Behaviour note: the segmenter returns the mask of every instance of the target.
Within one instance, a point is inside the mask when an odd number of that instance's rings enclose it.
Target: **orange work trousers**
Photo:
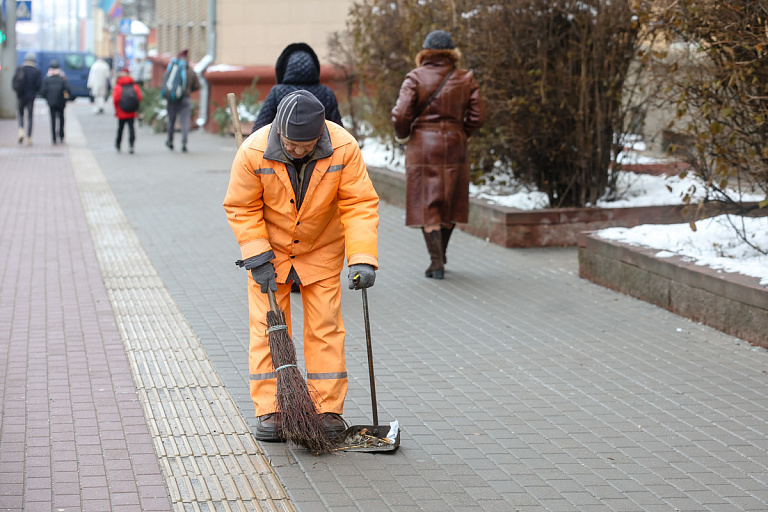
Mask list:
[[[321,413],[329,412],[342,414],[348,386],[345,357],[345,331],[341,315],[341,285],[339,275],[307,285],[301,285],[301,296],[303,308],[303,338],[304,358],[308,385]],[[250,390],[256,417],[276,412],[276,374],[272,362],[267,331],[266,314],[269,309],[267,294],[262,293],[260,287],[249,274],[248,283],[250,340],[249,355]],[[285,313],[288,332],[292,335],[290,307],[290,283],[277,285],[276,300]]]

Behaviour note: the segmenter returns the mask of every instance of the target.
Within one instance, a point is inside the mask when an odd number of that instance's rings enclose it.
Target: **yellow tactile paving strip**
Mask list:
[[[212,365],[204,350],[155,270],[123,212],[93,155],[86,147],[80,126],[73,118],[68,131],[69,152],[102,273],[132,370],[137,389],[174,510],[181,511],[260,511],[288,512],[296,510],[245,421]]]

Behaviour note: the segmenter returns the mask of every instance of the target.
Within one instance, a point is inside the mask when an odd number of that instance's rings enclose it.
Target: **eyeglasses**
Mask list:
[[[281,135],[281,140],[283,145],[286,150],[291,151],[301,150],[304,152],[309,152],[313,150],[319,138],[309,141],[303,142],[293,141],[282,136]]]

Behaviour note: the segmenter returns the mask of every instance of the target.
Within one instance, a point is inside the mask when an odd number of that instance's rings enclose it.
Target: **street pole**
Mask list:
[[[0,63],[2,67],[0,70],[0,118],[9,119],[16,117],[17,107],[17,98],[15,92],[12,87],[12,79],[16,69],[17,58],[16,55],[16,17],[15,0],[6,0],[5,29],[7,33],[7,38],[5,42],[0,45]]]
[[[66,18],[67,22],[66,27],[67,43],[67,47],[68,51],[73,51],[72,42],[72,19],[71,0],[67,0],[67,14]]]
[[[81,0],[76,0],[76,17],[75,15],[77,42],[77,51],[84,51],[85,49],[83,42],[84,42],[84,21],[81,16]]]

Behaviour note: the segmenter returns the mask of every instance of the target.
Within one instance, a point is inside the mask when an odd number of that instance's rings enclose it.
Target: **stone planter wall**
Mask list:
[[[505,247],[536,247],[577,246],[580,232],[614,227],[632,227],[643,224],[672,224],[690,221],[694,217],[683,205],[624,208],[569,208],[526,211],[495,205],[485,200],[471,199],[469,221],[466,225],[456,226],[461,230]],[[381,199],[396,206],[405,207],[405,174],[369,166],[369,174]],[[707,217],[726,212],[722,205],[711,204],[699,211],[699,218]]]
[[[656,305],[690,319],[710,326],[726,333],[768,349],[768,289],[759,284],[759,279],[735,273],[720,272],[707,266],[700,266],[676,256],[668,258],[656,258],[658,250],[633,246],[584,233],[579,242],[579,266],[580,276],[598,284]]]

